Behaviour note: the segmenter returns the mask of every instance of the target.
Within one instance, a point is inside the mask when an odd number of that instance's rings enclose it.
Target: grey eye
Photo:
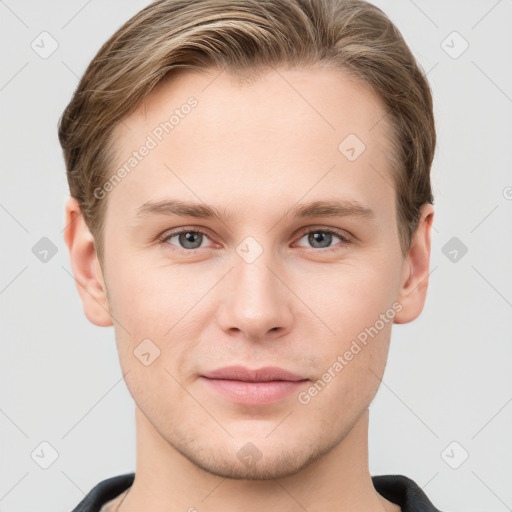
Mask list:
[[[184,249],[196,249],[201,247],[205,237],[205,235],[199,232],[190,230],[192,231],[183,231],[170,236],[167,239],[171,244],[176,245]],[[178,243],[174,243],[172,240],[177,238]]]
[[[302,236],[300,240],[307,239],[307,243],[311,247],[321,249],[330,248],[333,244],[333,237],[338,239],[339,241],[344,242],[344,238],[342,236],[328,230],[314,230],[309,232]],[[300,246],[306,246],[305,244]]]

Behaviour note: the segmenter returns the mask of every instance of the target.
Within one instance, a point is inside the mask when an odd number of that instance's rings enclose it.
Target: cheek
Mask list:
[[[305,286],[297,288],[305,303],[312,305],[312,309],[321,322],[308,313],[309,317],[302,320],[302,327],[315,341],[315,352],[321,363],[318,376],[319,382],[311,390],[312,396],[305,397],[305,401],[314,396],[317,404],[328,402],[333,406],[337,403],[364,403],[372,398],[376,391],[385,366],[393,321],[396,311],[394,306],[397,271],[387,267],[378,261],[368,262],[364,265],[348,265],[338,266],[335,271],[325,275],[319,274]]]
[[[182,282],[184,278],[177,268],[160,268],[139,259],[134,259],[132,263],[128,257],[122,261],[110,265],[108,286],[112,302],[110,309],[119,322],[124,324],[129,332],[140,332],[147,329],[146,335],[160,335],[170,327],[176,314],[182,310],[186,302],[186,282]]]
[[[353,261],[337,265],[331,265],[315,273],[308,273],[307,269],[300,275],[308,275],[308,280],[298,279],[290,285],[296,294],[310,309],[306,312],[309,317],[309,321],[322,328],[322,332],[340,349],[349,340],[355,337],[363,330],[372,326],[387,312],[389,318],[394,316],[393,304],[397,295],[399,278],[399,268],[387,264],[381,260],[367,258],[367,261]],[[386,330],[379,323],[379,330]]]
[[[374,325],[360,329],[360,325],[347,325],[347,329],[339,334],[331,343],[326,342],[322,343],[322,369],[319,373],[318,377],[304,393],[298,397],[298,403],[305,405],[311,412],[318,411],[320,417],[327,416],[331,420],[325,420],[325,425],[331,424],[333,428],[338,428],[340,424],[355,418],[370,404],[378,389],[386,364],[391,328],[391,319],[388,324],[384,323],[380,330]],[[353,336],[349,335],[349,331],[358,333]]]
[[[204,299],[213,282],[205,272],[201,272],[199,277],[183,271],[179,266],[165,265],[158,266],[151,262],[145,262],[138,258],[131,263],[128,257],[121,262],[110,265],[108,285],[111,302],[111,312],[114,318],[115,337],[121,365],[124,373],[130,371],[130,380],[134,386],[136,381],[151,383],[158,381],[173,381],[166,370],[180,379],[187,362],[187,356],[196,347],[205,323],[210,320],[213,309],[204,310],[209,303]]]

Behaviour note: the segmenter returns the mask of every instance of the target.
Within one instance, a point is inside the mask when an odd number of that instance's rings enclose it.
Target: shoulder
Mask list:
[[[378,476],[372,476],[372,481],[377,492],[390,501],[400,506],[403,512],[442,512],[433,505],[424,492],[414,481],[407,477],[402,475],[380,475]]]
[[[106,511],[111,504],[108,503],[112,501],[131,486],[134,480],[135,473],[128,473],[106,479],[100,482],[94,487],[90,491],[78,505],[74,508],[72,512],[101,512],[103,507],[107,505]]]

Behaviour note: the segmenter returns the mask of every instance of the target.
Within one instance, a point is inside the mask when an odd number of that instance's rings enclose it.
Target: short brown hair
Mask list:
[[[58,134],[65,158],[70,194],[78,200],[85,220],[93,235],[100,262],[103,254],[102,227],[106,203],[95,196],[94,191],[103,185],[114,171],[112,134],[117,124],[136,109],[166,75],[183,68],[199,70],[216,67],[240,78],[277,65],[302,66],[324,64],[347,73],[368,85],[380,98],[385,106],[392,147],[390,158],[397,203],[397,221],[402,251],[405,256],[418,223],[421,206],[426,202],[433,204],[430,175],[436,140],[431,91],[424,75],[399,31],[379,8],[362,0],[157,0],[132,17],[103,45],[87,68],[59,122]]]

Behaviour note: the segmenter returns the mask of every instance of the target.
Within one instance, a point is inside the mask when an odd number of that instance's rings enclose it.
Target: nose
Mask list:
[[[217,319],[223,331],[231,335],[239,335],[253,341],[262,341],[266,339],[274,339],[283,335],[290,331],[293,319],[292,306],[292,300],[293,296],[285,284],[287,280],[283,267],[264,252],[256,261],[249,263],[236,255],[234,259],[234,266],[224,280],[217,312]]]

